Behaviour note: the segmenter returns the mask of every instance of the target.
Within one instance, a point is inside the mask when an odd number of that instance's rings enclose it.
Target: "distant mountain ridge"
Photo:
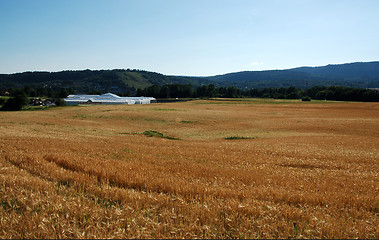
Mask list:
[[[307,86],[314,86],[321,85],[325,86],[336,85],[364,88],[375,88],[379,87],[379,61],[375,61],[373,62],[360,62],[329,65],[317,67],[301,67],[283,70],[250,71],[246,71],[208,77],[209,80],[214,81],[221,85],[230,84],[236,87],[243,88],[287,87],[292,86],[303,88]]]
[[[12,88],[17,88],[27,86],[35,88],[41,87],[50,88],[72,88],[81,93],[87,93],[93,91],[121,93],[135,93],[138,88],[145,88],[154,85],[162,86],[168,84],[190,84],[196,87],[202,85],[214,84],[216,86],[232,86],[243,89],[252,88],[275,88],[295,86],[302,89],[314,86],[327,86],[336,85],[363,88],[379,88],[379,61],[371,62],[359,62],[342,64],[338,64],[316,67],[300,67],[283,70],[247,71],[238,72],[206,77],[173,76],[141,70],[120,69],[108,70],[88,70],[72,71],[50,72],[29,72],[10,74],[0,74],[0,91]]]
[[[334,76],[357,77],[379,77],[379,61],[375,61],[373,62],[358,62],[342,64],[332,64],[324,66],[314,67],[301,67],[289,69],[289,70],[294,71],[302,72],[322,76]]]

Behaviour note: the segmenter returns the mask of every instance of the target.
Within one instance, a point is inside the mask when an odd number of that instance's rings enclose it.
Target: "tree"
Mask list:
[[[207,86],[201,85],[203,86],[199,86],[196,90],[196,96],[199,97],[207,97],[208,95],[208,91],[206,90],[208,90]]]
[[[0,110],[3,111],[17,111],[21,110],[23,106],[27,105],[29,101],[25,93],[20,93],[22,94],[19,94],[13,98],[8,99],[5,103]]]
[[[54,97],[55,97],[55,93],[53,89],[51,88],[49,88],[47,92],[47,96],[51,98]]]
[[[209,84],[207,89],[208,91],[208,96],[212,98],[213,97],[215,97],[216,93],[216,88],[214,84]]]
[[[36,92],[36,96],[41,97],[45,96],[46,95],[46,91],[44,87],[40,87],[38,88],[37,88]]]
[[[66,103],[62,98],[59,98],[55,99],[55,105],[58,106],[65,106],[66,104]]]
[[[287,91],[287,98],[290,99],[298,99],[301,97],[300,94],[299,88],[298,90],[296,87],[292,86],[288,88]]]
[[[238,91],[235,87],[231,86],[230,85],[227,89],[226,97],[231,98],[236,98],[238,95]]]
[[[64,88],[61,88],[59,94],[58,93],[58,98],[65,98],[69,95],[68,91]]]

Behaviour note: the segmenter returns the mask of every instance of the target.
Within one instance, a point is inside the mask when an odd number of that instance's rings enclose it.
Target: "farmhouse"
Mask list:
[[[67,105],[90,104],[149,104],[153,102],[156,102],[156,99],[152,97],[121,97],[115,94],[109,93],[105,93],[107,94],[97,95],[70,95],[66,98],[64,98],[64,102],[65,101]]]

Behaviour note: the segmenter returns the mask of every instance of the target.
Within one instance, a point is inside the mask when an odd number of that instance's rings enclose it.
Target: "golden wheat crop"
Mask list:
[[[248,100],[200,100],[190,102],[124,106],[87,106],[57,108],[45,111],[0,112],[0,238],[374,238],[379,239],[379,103],[313,103]]]

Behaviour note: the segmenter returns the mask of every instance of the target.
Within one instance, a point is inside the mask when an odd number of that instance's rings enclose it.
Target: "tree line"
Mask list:
[[[190,84],[170,84],[162,86],[154,85],[143,89],[137,89],[137,96],[149,96],[157,98],[211,98],[215,97],[226,98],[241,98],[245,97],[260,98],[291,99],[299,99],[308,100],[312,99],[323,100],[350,101],[377,102],[379,101],[379,92],[376,90],[338,86],[317,86],[306,89],[301,89],[293,86],[289,87],[254,89],[242,89],[231,86],[227,87],[216,87],[214,84],[204,85],[198,87],[194,87]]]
[[[26,86],[23,88],[10,88],[6,90],[2,90],[0,95],[3,95],[10,98],[6,99],[7,98],[0,98],[0,111],[17,111],[22,110],[23,106],[27,105],[31,103],[31,98],[38,97],[46,98],[50,98],[53,103],[57,106],[62,106],[66,104],[63,99],[75,91],[71,88],[67,89],[63,88],[58,89],[50,88],[45,88],[41,87],[36,89]]]
[[[136,96],[145,96],[158,98],[213,98],[217,97],[222,98],[263,98],[286,99],[301,99],[304,101],[310,101],[311,99],[324,100],[349,101],[375,102],[379,102],[379,92],[376,90],[338,86],[317,86],[306,89],[301,89],[293,86],[289,87],[254,89],[241,89],[233,86],[225,87],[217,87],[213,84],[205,85],[194,87],[190,84],[167,84],[162,86],[154,85],[141,89],[137,89]],[[0,90],[1,94],[11,97],[7,101],[3,98],[0,99],[1,110],[21,110],[23,106],[28,104],[30,97],[42,97],[53,98],[56,105],[64,105],[62,98],[66,97],[70,94],[74,94],[77,92],[72,87],[68,88],[44,88],[46,87],[33,88],[26,86],[22,88],[12,88],[5,90]],[[96,91],[91,91],[86,94],[101,94],[104,92]]]
[[[195,87],[191,84],[167,84],[162,86],[154,85],[141,89],[137,89],[135,96],[146,96],[158,98],[212,98],[216,97],[225,98],[241,98],[245,97],[260,98],[291,99],[300,99],[308,97],[312,99],[323,100],[350,101],[379,102],[379,93],[377,90],[339,86],[317,86],[306,89],[301,89],[293,86],[289,87],[255,89],[257,88],[247,89],[237,88],[233,86],[225,87],[218,87],[212,84]],[[71,94],[78,94],[74,88],[56,88],[44,87],[34,88],[26,86],[21,88],[0,89],[0,95],[6,95],[12,97],[23,94],[29,97],[64,98]],[[90,91],[86,94],[101,94],[106,92],[98,91]],[[128,94],[118,94],[121,96],[128,96]]]

